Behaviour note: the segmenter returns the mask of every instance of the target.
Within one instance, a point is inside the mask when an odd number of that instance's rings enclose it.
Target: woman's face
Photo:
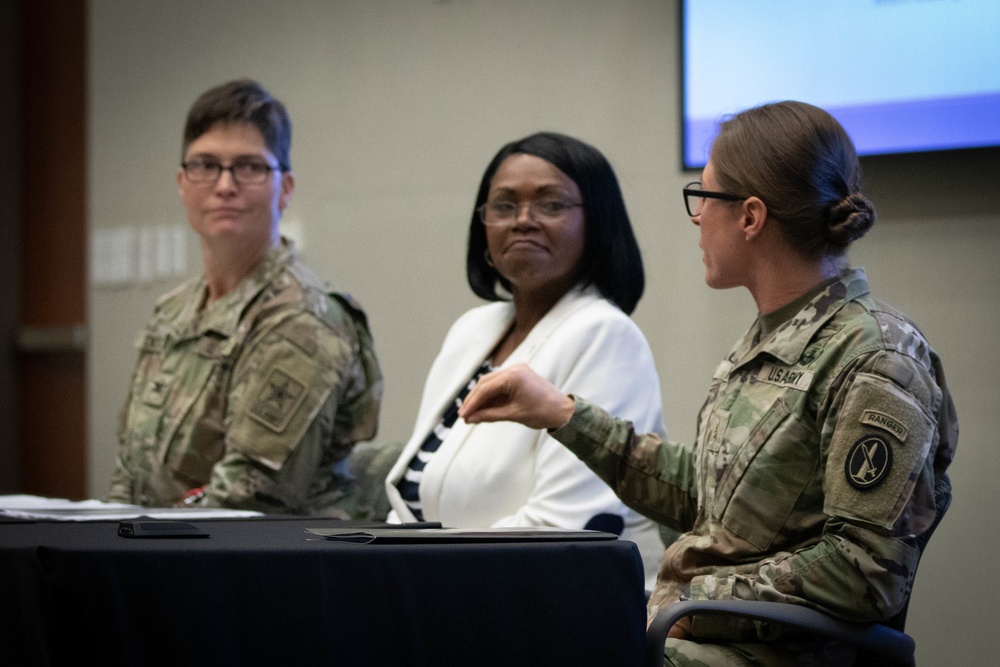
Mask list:
[[[502,224],[485,226],[488,249],[496,270],[511,283],[514,293],[527,296],[534,292],[561,295],[574,286],[578,273],[578,266],[584,250],[585,234],[584,213],[580,191],[576,183],[551,163],[530,154],[516,154],[504,159],[493,176],[486,202],[508,202],[518,205],[517,213],[511,220]],[[531,204],[545,200],[554,200],[571,205],[555,218],[539,221],[531,210]]]
[[[721,289],[742,286],[746,275],[747,243],[740,223],[742,207],[740,203],[711,198],[705,198],[699,214],[691,217],[692,222],[701,230],[699,246],[703,251],[703,259],[706,269],[706,282],[711,288]],[[703,189],[710,191],[721,191],[715,176],[713,163],[710,158],[702,173],[701,181]]]
[[[291,174],[277,171],[278,159],[267,147],[263,135],[256,127],[248,123],[216,123],[190,144],[185,152],[184,161],[203,160],[228,166],[238,161],[252,161],[267,165],[274,169],[263,183],[242,184],[236,181],[231,171],[223,171],[215,182],[193,183],[185,175],[183,169],[178,169],[177,180],[179,191],[191,226],[204,242],[247,243],[264,247],[277,240],[278,221],[294,190],[294,180]]]

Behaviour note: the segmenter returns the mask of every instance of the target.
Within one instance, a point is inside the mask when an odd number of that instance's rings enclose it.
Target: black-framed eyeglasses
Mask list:
[[[557,223],[564,220],[569,210],[573,208],[582,207],[582,203],[570,202],[555,198],[544,198],[527,202],[529,217],[539,223]],[[488,201],[477,208],[482,223],[489,226],[511,224],[516,220],[521,208],[524,204],[506,200]]]
[[[748,199],[748,197],[722,192],[704,190],[700,181],[696,181],[687,184],[683,189],[685,204],[689,216],[693,217],[700,215],[702,207],[706,198],[718,199],[728,201],[742,201]]]
[[[246,159],[238,159],[228,166],[224,166],[217,160],[205,158],[196,158],[180,163],[187,179],[192,183],[201,184],[214,183],[219,179],[223,171],[229,171],[237,184],[246,185],[252,185],[261,184],[267,181],[273,171],[286,172],[285,168],[281,166],[273,166],[263,160],[250,158]]]

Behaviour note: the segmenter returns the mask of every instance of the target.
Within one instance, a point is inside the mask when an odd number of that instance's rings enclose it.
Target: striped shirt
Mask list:
[[[464,399],[482,376],[494,370],[487,359],[476,371],[445,410],[438,424],[432,429],[411,461],[404,475],[397,485],[402,498],[417,520],[424,520],[419,494],[419,489],[424,469],[450,432],[458,416],[458,411]]]

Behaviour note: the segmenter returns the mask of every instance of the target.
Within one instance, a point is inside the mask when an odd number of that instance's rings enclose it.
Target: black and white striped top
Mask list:
[[[464,399],[482,376],[494,370],[487,359],[477,370],[444,412],[439,423],[432,429],[416,454],[411,460],[404,475],[397,485],[402,498],[417,520],[424,520],[419,494],[419,489],[424,468],[447,437],[458,416],[458,411]]]

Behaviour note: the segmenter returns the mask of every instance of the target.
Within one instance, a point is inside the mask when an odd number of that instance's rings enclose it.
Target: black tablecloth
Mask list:
[[[128,539],[117,536],[117,522],[75,523],[6,523],[0,527],[0,664],[200,665],[638,665],[641,659],[645,622],[642,569],[637,547],[626,540],[448,544],[347,544],[321,540],[305,529],[344,526],[342,521],[296,519],[192,521],[211,535],[207,538]]]

